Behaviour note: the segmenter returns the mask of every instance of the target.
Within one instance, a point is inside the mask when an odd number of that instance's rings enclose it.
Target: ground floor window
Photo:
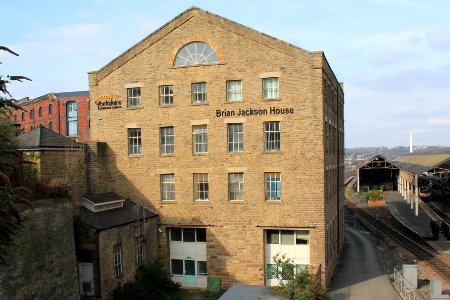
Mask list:
[[[170,231],[170,241],[173,242],[206,242],[206,228],[171,228]]]
[[[202,276],[207,276],[207,262],[205,261],[198,261],[191,259],[171,259],[171,274],[175,275],[179,275]]]
[[[292,268],[283,269],[285,270],[280,269],[281,273],[281,278],[284,279],[288,279],[299,273],[303,270],[307,269],[310,267],[308,265],[294,264]],[[276,275],[277,265],[275,264],[266,264],[266,279],[277,279]]]
[[[269,244],[294,245],[305,245],[309,244],[309,230],[266,230],[266,243]]]
[[[114,276],[118,276],[118,275],[122,274],[123,270],[122,269],[122,246],[121,244],[113,245],[114,268]]]

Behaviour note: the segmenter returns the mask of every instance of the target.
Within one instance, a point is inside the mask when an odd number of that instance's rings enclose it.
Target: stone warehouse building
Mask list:
[[[301,268],[308,265],[315,273],[319,270],[328,284],[343,244],[344,93],[322,52],[310,52],[193,6],[99,70],[89,73],[91,108],[91,140],[107,143],[103,150],[91,153],[96,157],[98,170],[91,170],[96,192],[115,192],[127,198],[145,201],[159,214],[158,235],[160,253],[175,281],[185,286],[205,287],[208,276],[220,278],[225,288],[235,282],[274,285],[273,279],[264,273],[274,265],[273,256],[278,253],[287,255]]]
[[[77,141],[78,142],[89,142],[89,91],[78,91],[74,92],[50,93],[34,99],[26,98],[16,101],[24,110],[13,111],[11,119],[18,127],[21,133],[28,132],[39,126],[43,126],[53,131]]]

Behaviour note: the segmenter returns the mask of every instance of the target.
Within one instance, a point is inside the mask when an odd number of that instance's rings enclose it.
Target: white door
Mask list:
[[[309,230],[265,230],[265,258],[264,260],[266,273],[265,280],[267,286],[272,286],[280,284],[277,279],[267,273],[268,270],[274,269],[276,265],[273,257],[277,255],[285,255],[285,257],[291,259],[294,265],[294,273],[310,265]]]
[[[170,263],[172,279],[175,282],[179,283],[183,286],[190,287],[201,287],[206,288],[207,282],[207,268],[206,245],[206,228],[171,228],[169,232],[170,244]]]
[[[93,264],[91,263],[79,263],[80,289],[80,294],[83,296],[93,296],[94,294],[94,287]]]

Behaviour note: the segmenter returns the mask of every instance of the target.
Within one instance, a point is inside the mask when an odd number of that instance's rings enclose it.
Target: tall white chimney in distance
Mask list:
[[[412,134],[412,130],[410,130],[410,153],[413,153],[413,147]]]

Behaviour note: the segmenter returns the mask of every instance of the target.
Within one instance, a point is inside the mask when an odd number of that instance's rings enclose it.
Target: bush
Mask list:
[[[175,296],[179,288],[179,284],[174,283],[171,279],[169,274],[164,270],[161,262],[157,260],[145,266],[141,266],[136,273],[134,282],[126,282],[123,286],[119,285],[113,292],[113,298],[116,300],[122,300],[167,299],[167,300],[176,299]]]
[[[293,300],[325,300],[325,289],[321,283],[321,279],[310,272],[309,268],[300,269],[296,267],[291,259],[284,257],[286,256],[277,254],[273,258],[276,264],[276,265],[273,269],[268,271],[268,275],[279,280],[279,285],[273,288],[276,292],[288,299]]]
[[[366,200],[370,201],[374,201],[383,200],[384,198],[384,196],[381,190],[370,190],[366,196]]]

